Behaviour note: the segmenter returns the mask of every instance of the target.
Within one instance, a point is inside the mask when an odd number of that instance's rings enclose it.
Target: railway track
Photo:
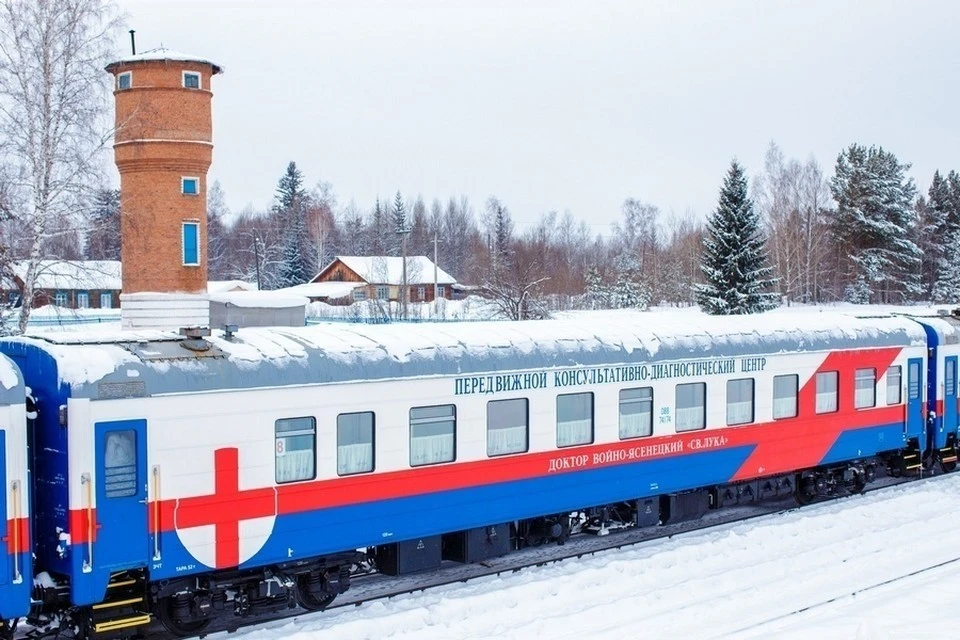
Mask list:
[[[737,636],[751,631],[760,630],[773,623],[823,608],[849,598],[873,591],[891,585],[956,564],[960,563],[960,556],[943,561],[887,579],[834,596],[795,609],[740,628],[730,632],[725,631],[718,639],[733,636]]]

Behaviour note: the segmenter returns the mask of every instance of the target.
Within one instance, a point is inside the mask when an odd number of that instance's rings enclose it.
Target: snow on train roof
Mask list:
[[[23,403],[25,400],[25,391],[22,378],[19,370],[12,360],[0,354],[0,405]]]
[[[57,361],[60,380],[71,385],[74,396],[103,397],[106,382],[113,393],[124,393],[122,383],[142,389],[137,395],[207,390],[445,375],[461,376],[594,365],[624,365],[697,358],[726,358],[770,353],[815,351],[863,346],[924,345],[924,330],[919,324],[903,317],[857,318],[847,314],[767,314],[744,317],[710,317],[694,314],[658,314],[623,312],[598,314],[562,320],[374,325],[327,324],[290,328],[243,328],[230,338],[218,331],[208,340],[212,348],[202,353],[182,348],[180,335],[161,332],[120,332],[108,335],[59,333],[20,339],[45,350]]]

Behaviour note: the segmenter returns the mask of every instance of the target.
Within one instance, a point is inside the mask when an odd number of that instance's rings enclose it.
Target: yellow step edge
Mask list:
[[[109,589],[126,586],[134,585],[137,581],[134,579],[130,579],[122,581],[109,583],[106,587]]]
[[[143,614],[141,615],[127,618],[123,618],[94,624],[94,632],[99,633],[132,627],[145,625],[151,622],[151,614]]]
[[[141,597],[136,597],[124,600],[102,602],[91,606],[93,610],[112,608],[143,602],[145,598]]]

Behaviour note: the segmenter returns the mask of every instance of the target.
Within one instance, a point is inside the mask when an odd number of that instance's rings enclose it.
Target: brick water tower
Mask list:
[[[121,315],[123,328],[168,328],[209,326],[209,301],[207,296],[206,215],[207,172],[212,161],[212,77],[222,71],[220,66],[204,58],[161,48],[121,58],[105,67],[115,78],[114,92],[116,109],[115,160],[121,179],[121,242],[122,276]]]

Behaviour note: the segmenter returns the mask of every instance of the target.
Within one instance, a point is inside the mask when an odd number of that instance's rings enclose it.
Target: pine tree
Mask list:
[[[274,211],[282,231],[282,257],[278,272],[277,286],[282,288],[306,283],[312,277],[315,270],[315,253],[306,220],[309,198],[305,188],[303,176],[294,162],[290,162],[285,172],[278,182]]]
[[[716,315],[730,315],[760,312],[776,306],[775,294],[767,292],[776,284],[770,277],[772,270],[767,264],[766,251],[760,229],[760,221],[747,194],[747,180],[743,168],[734,160],[724,180],[718,207],[708,222],[708,234],[704,241],[704,254],[700,266],[707,283],[695,285],[698,303],[705,312]]]
[[[314,275],[306,255],[301,249],[301,244],[299,240],[307,235],[305,216],[300,215],[293,215],[286,232],[283,244],[283,255],[281,259],[278,276],[278,287],[282,288],[307,283]]]
[[[847,256],[847,291],[854,295],[847,300],[861,302],[865,299],[883,303],[896,303],[919,297],[922,293],[921,282],[921,251],[917,244],[919,236],[914,204],[915,190],[914,182],[905,175],[910,165],[900,163],[896,156],[879,148],[853,144],[839,155],[834,176],[831,181],[831,190],[838,206],[831,226],[842,256]]]
[[[407,217],[406,207],[399,189],[395,196],[392,212],[393,226],[395,237],[393,255],[397,256],[401,255],[403,241],[405,236],[409,231]]]
[[[367,243],[373,256],[382,256],[386,255],[387,245],[385,241],[385,232],[387,227],[386,218],[386,214],[382,206],[378,195],[376,200],[374,209],[371,215],[369,231],[369,242]]]
[[[589,309],[602,309],[607,307],[607,292],[597,265],[591,265],[585,275],[585,300]]]
[[[945,247],[945,252],[938,273],[938,277],[933,287],[932,298],[934,302],[942,304],[960,304],[960,230],[955,229],[949,233]]]
[[[120,205],[120,191],[112,189],[101,189],[95,194],[89,229],[86,240],[86,258],[92,260],[121,260]]]

